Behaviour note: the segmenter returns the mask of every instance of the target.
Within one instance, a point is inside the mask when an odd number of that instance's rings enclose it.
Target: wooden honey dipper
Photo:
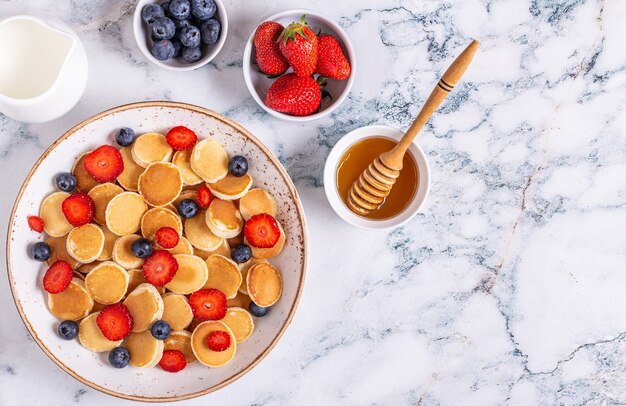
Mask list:
[[[473,40],[459,56],[451,64],[437,84],[409,129],[395,147],[389,151],[382,153],[359,177],[352,185],[349,191],[347,200],[349,208],[354,212],[361,215],[366,215],[380,206],[385,200],[399,175],[402,168],[404,155],[418,133],[427,121],[460,80],[473,58],[479,45],[479,41]]]

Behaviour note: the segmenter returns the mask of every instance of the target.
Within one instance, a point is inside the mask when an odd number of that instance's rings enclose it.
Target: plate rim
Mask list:
[[[137,401],[154,403],[187,400],[211,393],[229,385],[243,376],[251,370],[270,353],[282,338],[292,321],[301,299],[308,266],[308,237],[305,213],[299,195],[291,178],[281,163],[262,141],[241,125],[227,117],[210,109],[188,103],[169,101],[144,101],[124,104],[107,109],[88,118],[75,125],[65,132],[46,149],[36,161],[23,182],[17,194],[11,210],[8,225],[6,245],[6,266],[9,285],[12,297],[21,319],[33,339],[41,349],[56,365],[78,381],[96,390],[119,398]],[[264,350],[242,370],[221,382],[205,389],[188,394],[159,397],[148,397],[118,392],[104,387],[84,378],[68,367],[52,353],[40,339],[29,322],[16,295],[15,282],[12,275],[11,258],[11,245],[17,207],[32,177],[41,164],[58,145],[79,130],[93,122],[112,114],[133,109],[159,107],[179,108],[206,115],[236,129],[248,137],[267,157],[274,165],[286,182],[295,204],[302,234],[302,242],[301,255],[303,259],[299,282],[295,298],[284,323],[276,336]]]

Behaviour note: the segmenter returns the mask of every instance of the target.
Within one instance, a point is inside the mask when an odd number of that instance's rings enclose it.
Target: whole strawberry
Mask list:
[[[318,38],[318,56],[317,65],[315,71],[319,75],[339,80],[347,79],[351,73],[351,67],[342,50],[341,46],[336,38],[330,35],[320,35]]]
[[[296,116],[306,116],[315,112],[321,104],[321,92],[320,87],[316,81],[311,76],[302,77],[298,76],[294,73],[288,73],[275,81],[269,89],[265,101],[266,105],[276,111]]]
[[[286,27],[280,35],[279,42],[280,51],[292,67],[296,75],[302,77],[310,76],[314,73],[317,62],[318,54],[318,41],[316,35],[307,24],[303,15],[300,22],[295,22]]]
[[[281,24],[271,21],[260,24],[256,31],[254,38],[254,44],[256,51],[256,61],[260,70],[267,75],[276,76],[283,74],[289,68],[289,64],[279,49],[278,39],[284,28]]]

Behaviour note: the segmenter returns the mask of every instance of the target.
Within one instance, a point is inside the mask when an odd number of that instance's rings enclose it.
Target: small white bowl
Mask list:
[[[273,116],[287,121],[302,122],[319,119],[329,114],[339,106],[346,98],[353,84],[356,71],[355,53],[350,40],[346,33],[337,23],[324,15],[310,9],[291,9],[264,18],[255,25],[246,45],[243,56],[243,72],[246,85],[254,100],[266,111]],[[277,79],[270,79],[256,69],[253,42],[256,29],[263,21],[275,21],[286,27],[290,23],[300,21],[301,15],[306,15],[306,20],[316,34],[321,29],[322,33],[334,35],[338,39],[351,66],[351,74],[349,78],[341,80],[328,79],[326,89],[332,96],[332,100],[324,99],[319,112],[308,116],[293,116],[275,111],[264,104],[265,97],[270,86]],[[292,72],[291,68],[286,72]]]
[[[346,206],[338,192],[336,175],[339,162],[347,149],[355,143],[369,137],[380,136],[390,138],[397,141],[401,139],[404,133],[391,127],[379,125],[374,125],[356,129],[344,136],[332,149],[326,161],[324,172],[324,187],[327,198],[331,206],[338,216],[348,223],[360,228],[370,230],[377,230],[395,228],[407,222],[415,216],[420,210],[427,198],[430,186],[430,170],[426,156],[422,150],[415,142],[411,144],[408,151],[413,157],[416,163],[419,174],[417,190],[413,199],[407,208],[396,216],[383,220],[373,220],[362,217],[354,213]]]
[[[164,61],[156,59],[151,53],[149,47],[152,43],[149,26],[142,20],[141,13],[144,6],[148,4],[161,4],[166,0],[139,0],[134,11],[133,22],[133,30],[135,39],[138,46],[147,59],[156,65],[169,70],[180,71],[185,71],[194,70],[205,65],[215,58],[222,48],[225,42],[228,31],[228,24],[227,13],[221,0],[214,0],[217,6],[217,10],[216,14],[213,18],[219,21],[221,25],[221,32],[217,43],[210,45],[200,44],[205,55],[198,61],[194,63],[188,63],[180,58],[174,58]]]

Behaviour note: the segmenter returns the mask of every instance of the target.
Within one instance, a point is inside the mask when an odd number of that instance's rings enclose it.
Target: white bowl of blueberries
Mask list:
[[[133,24],[134,35],[138,46],[147,59],[157,65],[167,69],[180,71],[197,69],[211,61],[220,51],[225,41],[228,28],[227,16],[221,0],[140,0],[137,4],[134,15]]]

